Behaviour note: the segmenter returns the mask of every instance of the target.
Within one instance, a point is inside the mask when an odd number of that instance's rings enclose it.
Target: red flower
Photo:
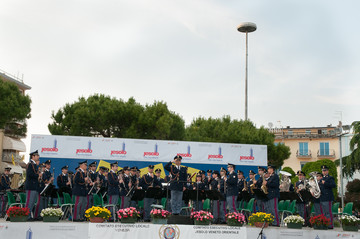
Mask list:
[[[6,213],[7,213],[8,217],[13,217],[28,216],[29,214],[30,213],[28,208],[23,208],[15,206],[13,206],[8,209]]]

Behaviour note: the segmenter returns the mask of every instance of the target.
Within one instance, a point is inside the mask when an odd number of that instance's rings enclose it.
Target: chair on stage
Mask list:
[[[349,215],[351,216],[352,214],[353,202],[350,202],[346,204],[344,208],[342,213],[340,214],[343,215]]]
[[[26,194],[22,192],[20,194],[19,192],[20,202],[23,208],[24,206],[25,208],[26,202]]]
[[[93,197],[94,206],[99,207],[104,207],[103,201],[101,196],[98,194],[94,194]]]
[[[203,210],[206,211],[210,211],[211,210],[210,199],[205,199],[207,200],[204,200],[203,206]]]
[[[247,222],[249,217],[253,212],[254,214],[254,202],[255,198],[251,198],[247,204],[246,208],[243,208],[241,211],[241,213],[245,215]]]
[[[14,196],[12,192],[7,192],[7,196],[8,200],[6,208],[5,212],[6,211],[11,207],[14,206],[18,206],[22,207],[22,203],[21,202],[17,203]],[[6,213],[4,219],[6,220],[8,216],[7,215]]]
[[[333,204],[332,207],[332,213],[334,217],[340,216],[339,215],[339,208],[340,204],[341,203],[337,202]]]
[[[283,210],[283,212],[281,218],[281,225],[283,225],[283,221],[285,213],[287,215],[294,215],[296,212],[296,200],[293,200],[288,208]]]
[[[115,215],[111,215],[113,216],[113,221],[116,222],[116,206],[118,205],[114,204],[109,204],[109,202],[106,203],[108,204],[105,204],[102,197],[100,197],[101,206],[102,204],[103,206],[103,207],[108,209],[109,208],[113,208],[113,211]]]
[[[70,214],[73,222],[73,207],[75,206],[75,202],[74,204],[73,201],[69,193],[63,192],[64,203],[63,203],[60,208],[64,213],[63,218],[62,216],[61,220],[64,220],[66,217],[69,212]]]

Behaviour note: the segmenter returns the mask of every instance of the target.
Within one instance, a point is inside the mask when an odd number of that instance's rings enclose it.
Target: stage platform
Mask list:
[[[102,223],[98,224],[85,222],[64,222],[54,223],[34,222],[14,223],[0,220],[0,238],[19,239],[23,238],[30,239],[94,239],[127,238],[132,239],[136,238],[151,239],[155,238],[164,239],[231,239],[237,238],[238,239],[256,239],[261,229],[248,226],[240,227],[229,227],[225,225],[196,226],[192,225],[157,225],[149,223],[124,224],[118,223]],[[264,229],[264,238],[269,239],[297,239],[301,238],[314,239],[326,239],[343,238],[360,239],[360,232],[343,232],[341,228],[330,230],[315,230],[310,228],[296,229],[270,227]]]

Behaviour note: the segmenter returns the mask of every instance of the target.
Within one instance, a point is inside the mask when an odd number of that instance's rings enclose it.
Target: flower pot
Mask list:
[[[168,219],[166,218],[153,218],[152,221],[153,224],[167,224]]]
[[[89,218],[89,221],[92,223],[102,223],[106,220],[104,218],[100,217],[93,217]]]
[[[259,227],[262,228],[264,225],[264,229],[265,227],[266,229],[269,225],[268,221],[267,223],[266,221],[265,226],[264,223],[265,222],[256,222],[254,223],[255,227]]]
[[[10,217],[10,221],[13,222],[26,222],[27,220],[27,216],[18,216],[16,217]]]
[[[313,228],[317,230],[328,230],[328,226],[326,225],[314,225]]]
[[[194,220],[194,224],[197,225],[210,225],[210,220],[201,221],[197,220]]]
[[[300,223],[287,223],[287,228],[298,229],[302,229],[302,224]]]
[[[344,231],[358,231],[358,226],[346,225],[342,225],[343,232]]]
[[[134,224],[137,220],[137,218],[129,218],[131,217],[126,218],[122,217],[121,219],[121,223],[130,223]]]
[[[57,216],[44,216],[43,218],[43,222],[59,222],[59,217]]]
[[[244,225],[244,223],[243,222],[233,221],[229,221],[228,219],[227,224],[229,226],[235,226],[240,227]]]

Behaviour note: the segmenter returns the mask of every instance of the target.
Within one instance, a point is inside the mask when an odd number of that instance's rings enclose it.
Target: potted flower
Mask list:
[[[226,214],[226,221],[228,226],[243,226],[245,223],[245,216],[241,213],[235,212],[230,213]]]
[[[8,208],[7,212],[7,215],[10,219],[11,222],[24,222],[26,221],[29,214],[30,213],[28,208],[23,208],[15,206]]]
[[[271,214],[260,212],[259,212],[252,214],[249,218],[249,223],[251,226],[262,227],[268,227],[270,223],[271,224],[272,224],[274,220],[274,216]]]
[[[137,209],[133,207],[128,207],[130,208],[121,209],[117,211],[117,214],[122,223],[134,223],[136,222],[138,217],[140,217],[140,215],[139,211],[135,210]]]
[[[153,224],[167,224],[167,218],[170,217],[171,213],[169,211],[161,209],[152,209],[150,213],[152,220]]]
[[[360,223],[360,219],[354,216],[344,215],[340,217],[340,220],[342,225],[343,231],[358,231],[358,227]]]
[[[327,230],[329,225],[330,225],[330,219],[326,217],[322,214],[320,215],[311,217],[310,220],[310,222],[314,229],[325,230]]]
[[[284,219],[284,221],[287,225],[287,228],[302,229],[302,225],[306,222],[305,221],[301,216],[296,215],[292,215],[287,217]]]
[[[40,216],[43,217],[43,221],[46,222],[59,222],[59,220],[63,215],[63,211],[59,208],[46,208],[41,211]]]
[[[101,223],[110,218],[111,216],[111,212],[106,208],[93,206],[85,211],[85,217],[89,219],[90,222],[95,223]]]
[[[191,213],[190,218],[192,218],[194,220],[194,224],[197,225],[210,225],[210,223],[213,219],[213,215],[209,212],[201,210],[202,211],[196,211]]]

